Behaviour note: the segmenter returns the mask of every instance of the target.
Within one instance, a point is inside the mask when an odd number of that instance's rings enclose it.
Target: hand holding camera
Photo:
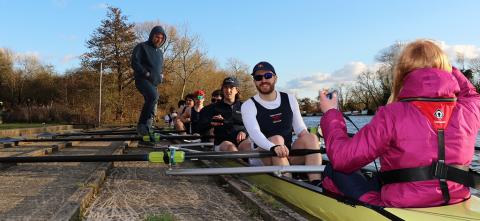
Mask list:
[[[338,94],[337,90],[331,89],[332,90],[324,91],[320,91],[319,96],[319,104],[318,108],[324,113],[331,109],[338,109]]]

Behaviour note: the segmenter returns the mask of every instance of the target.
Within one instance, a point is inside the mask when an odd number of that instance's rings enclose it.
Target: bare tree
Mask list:
[[[399,54],[405,45],[405,42],[397,41],[388,47],[380,51],[375,58],[377,61],[382,63],[392,68],[394,67],[396,61]]]
[[[456,55],[456,61],[459,66],[462,69],[460,70],[465,70],[465,56],[464,52],[458,52],[457,50]]]
[[[478,58],[471,59],[469,60],[469,64],[470,70],[471,68],[474,73],[480,73],[480,57],[476,57]]]
[[[358,76],[357,81],[354,87],[355,92],[357,99],[363,101],[369,110],[371,112],[376,110],[378,106],[382,105],[382,101],[383,93],[380,83],[377,77],[378,76],[375,72],[369,71],[365,71]]]
[[[310,98],[307,97],[305,98],[298,99],[299,106],[301,113],[309,114],[312,113],[316,112],[316,105],[317,107],[315,100],[310,99]]]
[[[376,78],[378,79],[381,92],[381,96],[380,94],[381,99],[380,103],[383,105],[386,104],[391,94],[391,90],[393,81],[394,69],[397,58],[405,45],[405,43],[403,42],[398,41],[386,48],[380,51],[376,57],[376,61],[380,62],[381,64],[380,68],[376,72]]]
[[[340,84],[336,84],[334,87],[337,91],[337,92],[338,103],[340,110],[350,110],[347,105],[349,103],[348,101],[352,99],[351,96],[350,86],[344,83],[338,83]]]
[[[14,88],[16,83],[15,79],[14,66],[14,55],[12,51],[8,49],[0,48],[0,101],[5,101],[9,103],[12,103],[14,99],[13,98],[15,94]]]
[[[243,98],[247,99],[255,95],[256,91],[252,78],[249,73],[249,66],[238,59],[234,58],[229,58],[227,62],[227,73],[229,76],[233,76],[237,78],[240,84],[240,85],[239,89],[241,93]]]
[[[42,72],[42,66],[39,61],[37,57],[32,55],[17,55],[16,60],[17,68],[13,83],[12,88],[16,93],[16,102],[19,104],[27,100],[30,102],[31,98],[24,97],[24,93],[27,80],[32,79],[36,73]]]
[[[178,42],[174,44],[172,49],[174,54],[178,54],[178,59],[173,60],[173,62],[175,78],[180,81],[181,92],[179,98],[181,99],[184,97],[186,88],[188,83],[193,83],[189,81],[194,75],[199,74],[203,67],[209,63],[205,52],[202,51],[200,47],[200,41],[199,37],[195,35],[189,36],[188,28],[185,27],[181,37],[179,37]]]

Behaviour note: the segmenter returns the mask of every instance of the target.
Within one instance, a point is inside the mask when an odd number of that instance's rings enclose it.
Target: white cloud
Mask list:
[[[468,60],[469,59],[478,58],[480,55],[480,48],[474,45],[454,45],[450,46],[446,45],[446,47],[444,49],[445,52],[451,60],[453,60],[457,58],[457,53],[460,53],[464,55],[464,58]]]
[[[92,8],[93,9],[95,10],[102,9],[102,10],[108,8],[110,5],[106,3],[100,3],[93,5]]]
[[[361,62],[349,62],[351,63],[347,64],[342,68],[333,72],[332,77],[337,80],[341,81],[344,80],[348,81],[354,79],[361,73],[369,69],[366,64],[365,64]]]
[[[343,83],[350,83],[356,80],[357,76],[361,73],[368,70],[374,71],[378,69],[379,66],[376,64],[369,67],[369,66],[361,62],[350,62],[342,67],[341,69],[336,70],[332,73],[317,73],[294,79],[287,82],[284,87],[280,88],[279,89],[289,93],[295,94],[300,97],[310,97],[312,98],[316,96],[319,90],[333,87],[338,84]]]
[[[461,45],[463,44],[455,45],[448,45],[446,42],[442,41],[436,41],[436,42],[440,47],[447,55],[453,64],[454,64],[457,57],[458,52],[459,53],[463,54],[465,59],[467,60],[480,57],[480,49],[478,46],[474,45]]]
[[[71,54],[66,54],[68,55],[63,56],[60,61],[62,65],[63,64],[66,64],[72,61],[73,60],[75,60],[79,58],[79,56]]]

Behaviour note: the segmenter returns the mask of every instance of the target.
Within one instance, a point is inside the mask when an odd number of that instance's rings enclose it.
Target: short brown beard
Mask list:
[[[268,84],[270,86],[270,90],[269,90],[265,92],[261,90],[261,84],[257,86],[256,84],[257,91],[259,92],[259,93],[267,95],[272,93],[275,89],[275,86],[273,84],[265,83]]]

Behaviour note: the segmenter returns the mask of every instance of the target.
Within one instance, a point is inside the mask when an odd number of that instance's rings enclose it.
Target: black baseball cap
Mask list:
[[[269,63],[265,61],[261,61],[263,62],[260,62],[255,65],[251,74],[252,76],[254,75],[256,71],[263,70],[267,70],[273,72],[275,75],[276,73],[274,67]]]
[[[228,77],[224,79],[222,85],[222,87],[227,86],[231,86],[238,87],[239,85],[239,84],[236,78],[234,77]]]

